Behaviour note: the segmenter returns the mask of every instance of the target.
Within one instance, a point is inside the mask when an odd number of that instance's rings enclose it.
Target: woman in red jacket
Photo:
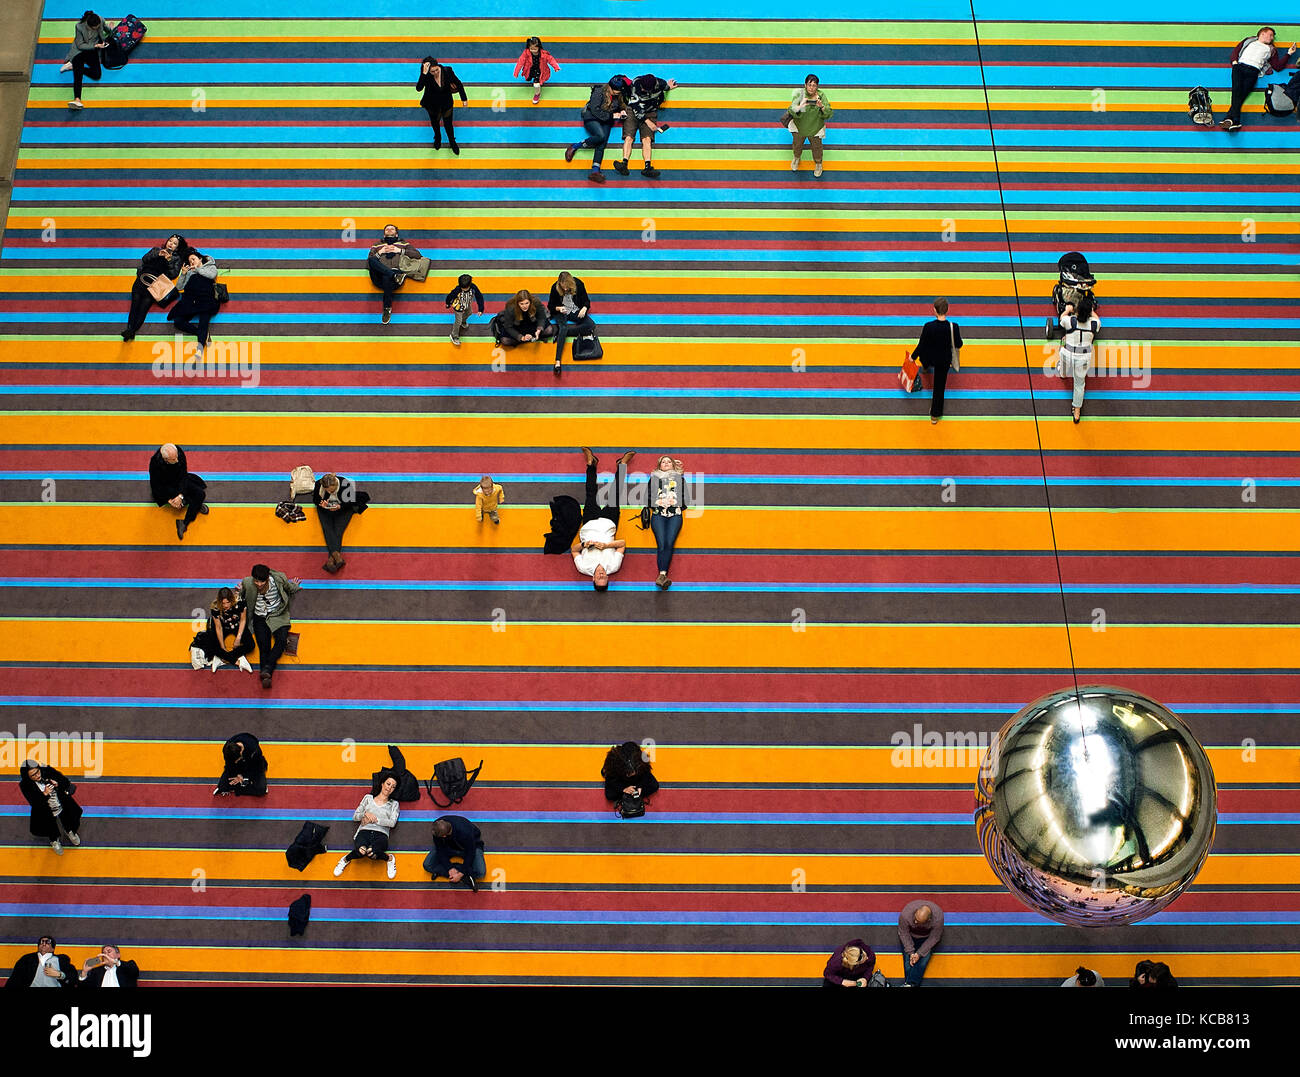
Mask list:
[[[545,48],[539,37],[534,36],[527,39],[524,49],[514,69],[515,77],[521,76],[527,81],[532,82],[534,90],[533,103],[538,104],[540,100],[541,87],[549,80],[551,70],[560,71],[560,66]]]

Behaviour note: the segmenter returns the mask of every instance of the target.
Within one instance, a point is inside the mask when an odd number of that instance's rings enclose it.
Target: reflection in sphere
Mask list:
[[[1049,693],[1025,707],[1003,727],[987,753],[977,779],[975,821],[982,851],[1002,882],[1028,905],[1056,921],[1075,926],[1114,926],[1139,921],[1163,909],[1193,882],[1210,850],[1216,826],[1216,786],[1206,753],[1180,718],[1152,699],[1114,686],[1089,686]]]

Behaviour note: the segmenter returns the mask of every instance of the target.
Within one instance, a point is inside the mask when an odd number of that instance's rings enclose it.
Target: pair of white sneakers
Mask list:
[[[209,662],[204,651],[198,647],[191,647],[191,661],[193,669],[198,670],[208,666],[214,674],[222,665],[227,664],[217,657],[213,657]],[[241,655],[237,660],[238,668],[247,673],[252,673],[253,669],[245,656]]]
[[[70,844],[75,847],[80,846],[81,840],[78,834],[74,833],[67,834]],[[63,851],[62,842],[55,840],[50,842],[51,847],[57,855],[62,855]]]
[[[397,868],[395,856],[388,854],[387,859],[387,876],[390,880],[396,878],[396,868]],[[340,877],[350,862],[348,855],[344,855],[338,862],[333,871],[334,877]]]
[[[800,159],[794,157],[791,164],[791,172],[798,172],[800,165]],[[823,169],[821,165],[815,165],[814,174],[815,177],[821,177],[823,173]]]

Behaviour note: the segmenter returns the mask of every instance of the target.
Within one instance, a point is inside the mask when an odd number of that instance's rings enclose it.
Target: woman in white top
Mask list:
[[[1060,325],[1065,331],[1060,350],[1058,369],[1063,377],[1070,370],[1073,374],[1072,418],[1075,424],[1080,422],[1086,379],[1091,369],[1093,339],[1100,328],[1100,320],[1093,310],[1093,301],[1091,295],[1085,294],[1080,301],[1077,313],[1073,304],[1066,304],[1060,317]]]
[[[685,504],[685,487],[683,463],[679,460],[665,454],[659,458],[656,468],[649,476],[649,506],[651,510],[651,527],[656,540],[658,576],[655,585],[665,591],[673,583],[668,575],[676,542],[681,529]]]
[[[340,876],[350,861],[363,857],[375,860],[386,859],[388,879],[396,878],[396,859],[388,850],[390,830],[398,823],[399,805],[392,798],[397,786],[396,778],[388,777],[383,783],[378,794],[364,796],[352,819],[360,824],[354,836],[353,850],[341,858],[334,870],[334,876]]]

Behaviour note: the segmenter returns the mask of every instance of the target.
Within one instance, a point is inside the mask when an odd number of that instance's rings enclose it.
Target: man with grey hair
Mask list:
[[[187,527],[200,514],[208,515],[209,509],[205,503],[206,484],[200,476],[189,473],[184,449],[167,442],[157,449],[149,461],[149,471],[151,494],[158,507],[170,505],[174,509],[186,511],[184,518],[176,521],[178,539],[183,540]]]

